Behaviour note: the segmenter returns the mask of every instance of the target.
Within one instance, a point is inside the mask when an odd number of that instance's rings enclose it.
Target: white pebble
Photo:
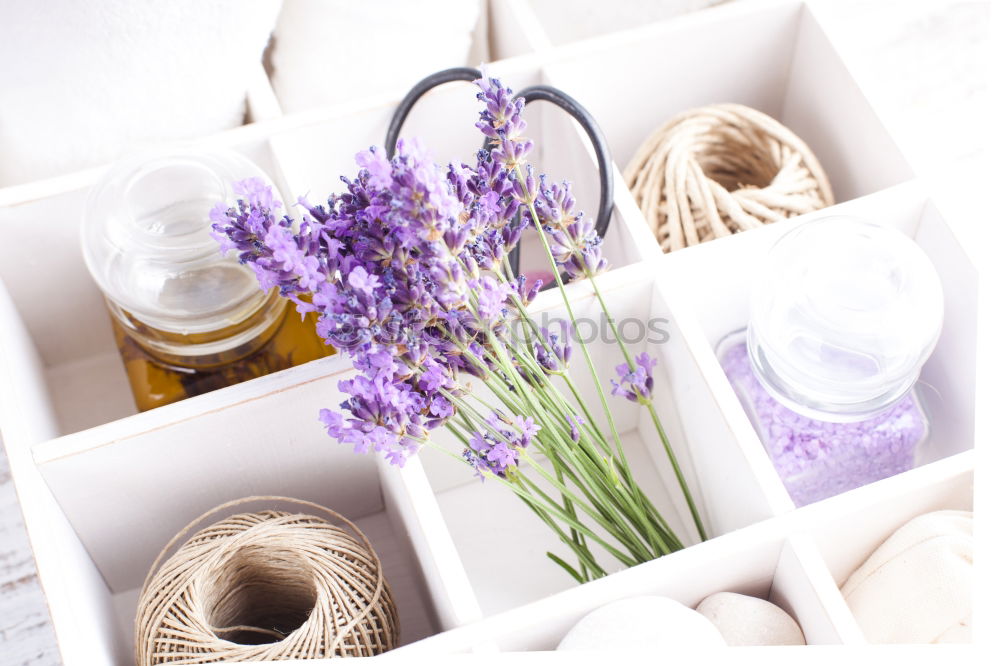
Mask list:
[[[798,624],[787,612],[771,602],[751,596],[728,592],[719,592],[706,598],[697,606],[697,612],[705,615],[718,629],[729,646],[805,645],[804,636]]]
[[[643,596],[625,599],[608,604],[591,612],[580,620],[567,634],[559,644],[557,650],[604,650],[608,651],[635,650],[653,650],[666,651],[680,647],[726,646],[725,641],[714,625],[702,615],[682,604],[666,597]]]

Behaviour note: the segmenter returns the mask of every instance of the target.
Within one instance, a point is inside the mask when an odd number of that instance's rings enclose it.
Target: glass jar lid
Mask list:
[[[147,326],[163,332],[186,336],[217,331],[242,323],[263,307],[268,298],[250,268],[221,253],[219,245],[211,236],[210,210],[220,202],[235,203],[232,183],[254,176],[273,186],[264,172],[247,158],[233,151],[174,148],[169,150],[139,154],[115,164],[93,188],[86,203],[82,233],[83,254],[89,270],[111,304]]]
[[[833,216],[804,223],[781,237],[770,250],[753,287],[747,344],[753,370],[769,393],[787,407],[812,418],[839,422],[863,420],[884,411],[912,388],[939,338],[943,319],[943,293],[940,279],[930,259],[914,241],[897,230],[848,216]]]

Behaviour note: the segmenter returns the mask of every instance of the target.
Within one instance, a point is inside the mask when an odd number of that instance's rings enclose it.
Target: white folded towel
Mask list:
[[[485,58],[485,53],[473,52],[473,36],[481,16],[481,0],[286,0],[275,33],[274,47],[270,55],[275,90],[284,111],[293,112],[386,92],[404,92],[423,77],[441,69],[478,63]]]
[[[844,584],[841,591],[869,641],[876,643],[924,643],[969,642],[971,638],[972,573],[972,513],[963,511],[939,511],[915,517],[890,536]]]
[[[129,149],[157,141],[192,138],[238,125],[243,121],[247,85],[258,67],[280,8],[280,0],[105,0],[93,3],[75,0],[0,2],[0,186],[35,180],[110,161]]]

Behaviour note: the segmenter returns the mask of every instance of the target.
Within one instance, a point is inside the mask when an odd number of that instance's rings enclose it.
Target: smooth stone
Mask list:
[[[768,601],[754,597],[730,592],[719,592],[706,597],[697,607],[697,611],[705,616],[716,626],[729,646],[806,645],[803,633],[796,621],[788,613],[778,606]]]
[[[873,552],[842,586],[841,592],[869,642],[874,643],[910,644],[971,642],[971,628],[973,573],[973,516],[971,512],[945,510],[921,515],[904,524]]]
[[[584,616],[566,635],[559,644],[558,650],[595,650],[599,651],[656,650],[664,652],[681,647],[725,646],[726,642],[718,630],[707,618],[688,607],[667,597],[641,596],[616,601],[601,607]]]

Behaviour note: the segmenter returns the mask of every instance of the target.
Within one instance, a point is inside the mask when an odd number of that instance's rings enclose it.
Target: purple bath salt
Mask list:
[[[863,421],[848,423],[834,423],[815,420],[799,414],[777,402],[765,389],[753,373],[745,344],[735,344],[722,354],[721,364],[730,382],[739,396],[778,473],[796,506],[802,506],[913,468],[916,449],[928,433],[927,421],[912,391],[880,415]]]

